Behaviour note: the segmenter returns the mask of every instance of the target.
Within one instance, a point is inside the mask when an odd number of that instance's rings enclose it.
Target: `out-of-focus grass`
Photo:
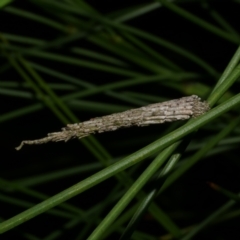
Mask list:
[[[16,233],[19,239],[65,239],[71,233],[71,239],[124,239],[155,239],[166,234],[169,238],[188,239],[202,232],[213,223],[218,224],[218,216],[222,215],[227,226],[229,219],[233,221],[239,214],[229,216],[230,207],[234,205],[233,199],[228,204],[220,203],[218,211],[213,203],[210,211],[202,211],[202,215],[197,218],[198,208],[192,209],[192,217],[186,220],[182,209],[168,191],[173,186],[181,188],[180,177],[188,179],[194,166],[199,167],[198,163],[208,158],[215,159],[226,155],[232,151],[230,164],[234,167],[238,159],[234,152],[239,142],[239,111],[237,106],[240,102],[240,97],[237,90],[240,71],[238,45],[240,41],[238,31],[221,11],[204,1],[193,4],[199,11],[199,16],[186,10],[190,2],[181,5],[178,1],[160,0],[152,3],[124,6],[120,4],[117,10],[106,10],[100,6],[95,6],[79,0],[62,1],[30,0],[25,3],[3,1],[1,7],[6,23],[12,18],[17,24],[14,28],[6,26],[0,34],[1,61],[0,72],[0,93],[2,102],[8,102],[0,116],[0,127],[15,125],[14,130],[10,135],[22,139],[35,135],[27,130],[35,126],[40,126],[35,131],[45,136],[45,131],[59,125],[58,120],[64,125],[90,117],[118,112],[150,103],[187,95],[196,94],[207,100],[212,108],[209,112],[184,124],[174,123],[163,126],[120,131],[100,136],[92,136],[65,144],[55,143],[53,149],[59,144],[60,148],[56,154],[49,146],[35,147],[32,151],[28,145],[22,152],[12,153],[14,149],[7,146],[1,160],[0,199],[5,211],[1,212],[0,234],[7,239],[14,229],[21,230]],[[236,47],[231,57],[225,59],[225,69],[219,69],[217,64],[207,60],[212,48],[221,51],[221,43],[213,45],[220,40],[226,45]],[[182,24],[181,37],[177,28],[170,23],[172,17],[179,20],[183,18],[188,29],[192,29],[204,43],[196,44]],[[149,29],[143,30],[141,18],[153,16],[157,10],[164,16],[159,16],[158,22],[147,20]],[[39,231],[44,221],[42,213],[50,214],[52,223],[46,230]],[[147,211],[154,226],[150,231],[141,227],[141,222],[147,222]],[[180,196],[181,202],[196,201],[193,192]],[[14,156],[10,161],[17,166],[7,167],[7,154]],[[73,197],[81,193],[81,201],[80,205]],[[174,217],[173,211],[181,212],[181,219]],[[15,161],[22,161],[22,167],[18,168]],[[34,158],[32,166],[28,167],[30,158]],[[201,54],[201,47],[207,49],[205,54]],[[168,39],[175,33],[174,41]],[[24,118],[24,127],[19,124]],[[191,45],[183,44],[183,39]],[[16,160],[22,153],[24,157]],[[201,15],[208,16],[206,21]],[[58,165],[54,171],[52,165]],[[28,223],[35,227],[28,228]]]

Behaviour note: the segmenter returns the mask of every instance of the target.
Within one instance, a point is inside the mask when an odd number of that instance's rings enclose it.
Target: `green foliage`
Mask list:
[[[3,149],[0,171],[0,202],[3,210],[0,214],[0,232],[6,240],[16,228],[15,238],[20,239],[122,239],[191,239],[196,236],[203,239],[214,235],[211,229],[216,227],[220,233],[223,225],[227,227],[239,217],[239,212],[230,209],[238,200],[238,196],[227,189],[239,179],[235,171],[239,168],[237,149],[239,145],[239,110],[240,98],[239,89],[240,63],[239,32],[233,25],[227,11],[220,11],[214,1],[171,1],[163,0],[135,5],[125,5],[120,2],[117,10],[109,10],[113,5],[106,8],[79,0],[54,1],[42,0],[19,1],[0,1],[0,6],[5,18],[4,22],[15,21],[14,28],[6,25],[0,34],[1,65],[0,70],[0,93],[3,109],[0,116]],[[130,129],[74,140],[65,144],[57,143],[41,146],[27,146],[20,152],[15,152],[14,148],[23,139],[43,137],[49,132],[59,131],[60,126],[97,116],[113,113],[155,102],[195,94],[207,100],[211,107],[209,112],[186,123],[174,123],[151,127]],[[208,200],[209,189],[200,191],[197,198],[197,180],[193,177],[202,173],[199,181],[204,185],[206,181],[221,180],[221,162],[236,170],[226,178],[233,181],[218,183],[224,185],[224,196],[214,192]],[[228,7],[239,8],[239,1],[229,1]],[[195,202],[195,207],[184,210],[184,203]],[[199,210],[198,205],[200,196],[207,207]],[[192,6],[199,11],[199,15],[186,10]],[[217,169],[215,174],[204,175],[208,169]],[[211,54],[223,51],[221,60]],[[154,227],[149,230],[143,227],[149,221]],[[42,230],[46,216],[51,219]],[[179,194],[176,189],[189,189]],[[230,198],[226,204],[220,197]],[[224,56],[223,47],[230,50]],[[155,18],[146,21],[146,16]],[[156,19],[155,12],[161,13]],[[194,184],[186,186],[190,181]]]

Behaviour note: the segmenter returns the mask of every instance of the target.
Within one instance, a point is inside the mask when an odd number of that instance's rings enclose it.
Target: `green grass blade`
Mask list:
[[[81,193],[99,183],[114,175],[119,172],[156,153],[160,151],[169,146],[175,142],[209,122],[215,119],[224,113],[228,111],[234,107],[240,104],[240,94],[238,94],[233,97],[220,105],[211,110],[207,113],[193,120],[169,134],[145,147],[133,154],[112,165],[88,178],[56,195],[43,202],[36,205],[32,208],[11,218],[0,224],[0,233],[5,232],[34,217],[69,199]]]
[[[199,18],[185,10],[177,6],[173,3],[169,2],[165,0],[158,0],[158,1],[171,10],[183,17],[205,29],[233,43],[239,44],[239,38],[234,35],[228,33],[218,28],[211,24],[206,21]]]
[[[182,238],[182,240],[189,240],[191,239],[198,233],[203,229],[208,226],[209,226],[209,224],[215,220],[218,220],[220,216],[228,210],[233,206],[234,206],[236,202],[232,200],[229,201],[217,210],[211,214],[203,221],[199,224],[191,231]]]
[[[11,3],[13,1],[11,0],[1,0],[0,3],[0,8],[2,8]]]
[[[216,90],[228,77],[237,66],[240,60],[240,46],[239,46],[236,51],[235,53],[228,64],[221,76],[214,88],[211,94],[212,95],[214,94]]]
[[[213,9],[209,9],[209,12],[213,19],[221,26],[222,26],[222,28],[229,32],[232,35],[236,35],[234,36],[240,40],[240,36],[237,30],[235,29],[234,28],[219,12]],[[207,10],[208,6],[208,3],[205,3],[205,7]]]
[[[120,239],[121,240],[125,240],[130,239],[138,223],[143,215],[147,210],[149,206],[153,200],[156,196],[157,192],[157,187],[152,190],[140,204],[137,209],[127,226]],[[162,211],[161,216],[164,220],[165,228],[169,230],[169,234],[170,232],[174,237],[178,238],[181,234],[180,230],[173,224],[171,219],[163,212]],[[159,181],[159,178],[169,173],[179,159],[180,158],[175,156],[177,155],[175,153],[169,160],[162,171],[160,173],[157,180],[155,181]],[[171,147],[167,148],[170,149]]]
[[[163,185],[160,191],[161,193],[164,191],[180,177],[193,166],[207,154],[209,150],[210,150],[219,143],[219,141],[226,137],[230,132],[232,132],[239,123],[240,122],[240,118],[238,118],[233,121],[215,136],[209,139],[209,141],[201,148],[194,154],[186,160],[185,164],[181,167],[179,168],[167,178],[166,182]]]
[[[91,51],[83,48],[73,48],[72,47],[71,52],[77,54],[98,60],[100,60],[100,61],[112,64],[119,66],[123,66],[124,67],[128,65],[124,62],[119,60],[119,59],[109,56],[108,55],[99,53],[95,51]]]
[[[54,21],[48,18],[40,16],[35,13],[34,14],[27,11],[23,10],[8,6],[3,10],[5,11],[12,14],[22,17],[30,19],[32,21],[36,21],[40,23],[44,24],[50,27],[58,30],[62,32],[67,32],[67,27],[62,24],[60,24],[56,21]]]
[[[125,208],[130,202],[137,193],[146,183],[158,169],[167,159],[171,154],[177,147],[179,143],[175,143],[170,147],[162,151],[147,168],[142,174],[134,183],[129,189],[119,202],[117,203],[109,213],[101,222],[88,238],[88,240],[94,240],[101,239],[102,234],[106,231],[119,215]],[[175,237],[179,237],[180,231],[176,226],[171,229],[172,230]],[[167,223],[170,224],[170,222]]]

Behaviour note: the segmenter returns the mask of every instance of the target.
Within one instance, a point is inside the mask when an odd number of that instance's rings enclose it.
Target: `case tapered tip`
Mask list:
[[[21,144],[17,147],[14,148],[18,151],[23,147],[24,143],[22,141]]]

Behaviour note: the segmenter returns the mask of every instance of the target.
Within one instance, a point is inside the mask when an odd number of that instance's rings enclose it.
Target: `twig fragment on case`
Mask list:
[[[170,122],[180,120],[185,120],[191,117],[196,117],[202,115],[210,109],[207,102],[202,102],[200,98],[195,95],[185,97],[160,103],[157,103],[142,107],[125,111],[123,112],[95,118],[81,123],[69,124],[65,127],[59,132],[49,133],[47,137],[40,139],[34,140],[30,140],[22,141],[19,147],[15,148],[19,150],[26,144],[30,145],[35,144],[42,144],[51,141],[55,142],[60,141],[67,141],[73,138],[82,138],[87,136],[91,134],[100,133],[109,131],[113,131],[123,127],[140,126],[147,126],[153,124],[160,124],[166,122]]]

